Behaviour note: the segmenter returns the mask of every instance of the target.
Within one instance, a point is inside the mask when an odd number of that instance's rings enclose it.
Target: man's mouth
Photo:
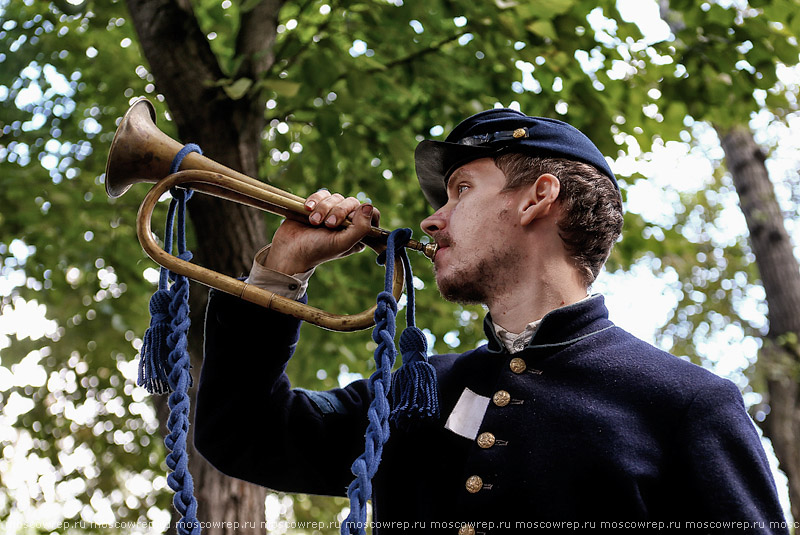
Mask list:
[[[435,241],[439,249],[447,248],[448,247],[452,245],[451,241],[449,237],[450,236],[443,235],[440,235],[436,236]]]
[[[444,240],[436,240],[437,247],[436,252],[433,259],[434,263],[439,256],[439,253],[445,249],[449,248],[452,244],[448,241],[450,240],[442,239]]]

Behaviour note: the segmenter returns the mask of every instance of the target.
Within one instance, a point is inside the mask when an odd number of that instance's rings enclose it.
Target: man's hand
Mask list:
[[[363,244],[359,243],[373,225],[378,225],[380,213],[369,204],[362,204],[354,197],[345,198],[339,194],[332,194],[326,190],[319,190],[306,199],[305,206],[309,213],[308,224],[287,219],[280,226],[274,236],[270,252],[265,263],[265,267],[290,275],[304,272],[326,261],[351,254],[363,250]],[[339,229],[347,218],[353,223],[346,228]]]

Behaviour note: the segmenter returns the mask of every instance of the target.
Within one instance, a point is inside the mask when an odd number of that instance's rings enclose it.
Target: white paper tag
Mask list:
[[[465,388],[445,424],[445,428],[463,437],[473,440],[477,437],[478,432],[490,400],[490,398],[478,395],[467,388]]]

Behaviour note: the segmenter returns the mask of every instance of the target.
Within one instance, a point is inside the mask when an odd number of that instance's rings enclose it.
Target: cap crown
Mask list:
[[[474,160],[514,152],[545,157],[559,157],[590,164],[610,178],[615,186],[619,189],[614,175],[602,154],[587,136],[567,123],[556,119],[528,116],[518,110],[498,108],[481,112],[470,117],[458,124],[443,142],[427,140],[420,143],[415,153],[416,168],[421,187],[428,201],[437,209],[447,202],[446,184],[449,177],[456,169]]]

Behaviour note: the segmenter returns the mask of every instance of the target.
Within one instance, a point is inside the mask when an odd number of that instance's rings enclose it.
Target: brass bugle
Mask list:
[[[154,183],[140,206],[137,218],[137,235],[144,250],[155,262],[175,273],[273,310],[290,315],[327,329],[339,331],[352,331],[366,328],[374,324],[374,306],[358,314],[333,314],[278,295],[240,280],[183,260],[162,249],[155,239],[151,227],[152,214],[161,196],[174,187],[183,187],[253,207],[308,224],[308,212],[304,206],[305,199],[240,173],[198,153],[189,153],[183,160],[177,173],[170,174],[171,161],[184,145],[162,132],[155,124],[156,115],[154,107],[145,97],[134,102],[122,118],[112,142],[106,166],[105,185],[108,196],[113,198],[121,196],[133,185],[141,182]],[[363,242],[378,253],[385,249],[389,231],[373,226]],[[404,277],[402,263],[397,261],[394,270],[393,293],[398,300],[403,292]],[[432,260],[436,250],[436,244],[409,240],[405,247],[420,251]]]

